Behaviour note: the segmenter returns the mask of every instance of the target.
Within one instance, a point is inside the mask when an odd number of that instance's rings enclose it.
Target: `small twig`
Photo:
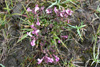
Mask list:
[[[99,17],[95,18],[89,23],[92,24],[95,20],[100,19]]]

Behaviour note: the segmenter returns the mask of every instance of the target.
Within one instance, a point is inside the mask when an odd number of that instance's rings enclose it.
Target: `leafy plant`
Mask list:
[[[80,29],[86,26],[85,24],[84,26],[82,22],[81,25],[82,26],[73,26],[69,24],[68,25],[73,28],[77,30],[77,32],[81,39],[83,39],[81,33],[80,34]]]
[[[96,51],[96,45],[97,47],[96,43],[97,44],[98,33],[100,30],[100,24],[97,31],[97,32],[94,38],[95,42],[93,48],[93,60],[92,58],[93,62],[91,64],[92,66],[95,62],[96,64],[96,66],[94,67],[97,67],[97,64],[100,63],[99,53],[100,51],[99,52],[100,48],[98,43],[98,47]],[[97,54],[96,52],[97,50]]]
[[[5,0],[6,6],[7,7],[3,9],[7,10],[7,11],[10,15],[10,10],[12,9],[9,8],[10,4],[11,3],[7,4],[9,3]]]
[[[65,39],[63,40],[67,39],[67,35],[66,34],[60,35],[61,33],[62,27],[67,26],[66,22],[68,21],[68,16],[71,16],[73,12],[71,9],[61,10],[63,9],[57,9],[57,7],[51,8],[52,7],[55,5],[59,6],[60,8],[60,0],[56,0],[56,2],[51,5],[50,8],[51,9],[45,9],[45,7],[40,7],[37,5],[35,5],[35,6],[32,10],[29,6],[26,10],[25,6],[24,8],[26,11],[25,15],[23,16],[27,17],[25,19],[19,18],[24,21],[22,23],[23,26],[21,30],[22,32],[22,34],[19,40],[17,41],[19,42],[28,37],[30,38],[30,43],[32,47],[35,47],[40,49],[43,50],[39,52],[44,53],[44,57],[43,55],[41,59],[41,57],[37,59],[39,65],[40,64],[41,64],[43,60],[46,63],[58,63],[60,59],[57,54],[59,53],[58,47],[58,43],[62,45],[60,46],[64,46],[68,51],[68,48],[64,41],[62,40]],[[61,32],[58,32],[59,31]],[[57,42],[58,41],[60,42]],[[54,62],[55,61],[57,62]]]
[[[4,27],[7,22],[6,20],[6,16],[5,14],[3,18],[0,17],[0,28]]]
[[[92,60],[91,66],[95,63],[96,63],[95,67],[97,67],[98,63],[100,63],[99,53],[100,51],[99,52],[100,48],[98,43],[98,47],[96,51],[96,45],[97,47],[96,43],[97,45],[97,39],[98,35],[97,35],[99,30],[98,29],[97,32],[95,36],[94,35],[94,40],[95,42],[93,46],[93,58],[88,60],[85,66],[87,67],[88,62],[91,60]],[[98,28],[99,29],[100,25]]]

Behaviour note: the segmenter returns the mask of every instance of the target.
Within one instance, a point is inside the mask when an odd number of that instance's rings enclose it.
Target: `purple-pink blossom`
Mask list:
[[[61,43],[60,39],[59,41],[58,39],[58,43]]]
[[[53,12],[48,9],[46,9],[46,13],[48,14]]]
[[[37,40],[33,39],[31,42],[31,46],[35,46],[35,41]]]
[[[63,13],[61,12],[60,11],[60,16],[63,17]]]
[[[29,27],[34,28],[34,24],[33,24]]]
[[[62,36],[60,37],[67,38],[68,38],[68,35],[64,35],[66,36]]]
[[[36,30],[32,31],[32,34],[36,34],[38,37],[38,33],[41,31],[39,30]]]
[[[53,54],[53,55],[55,59],[51,58],[46,55],[43,57],[42,58],[42,59],[37,58],[39,59],[37,59],[39,65],[44,59],[45,64],[46,63],[54,63],[57,62],[55,63],[59,62],[60,58],[57,56]],[[56,62],[54,62],[54,61],[55,61]]]
[[[41,6],[41,10],[44,10],[44,5],[42,8]]]
[[[40,64],[44,59],[45,63],[53,63],[54,61],[54,59],[47,56],[45,56],[41,59],[38,58],[37,61],[38,59],[38,64]]]
[[[57,15],[58,10],[55,6],[54,9],[54,11]]]
[[[54,61],[54,59],[46,56],[44,56],[44,60],[46,63],[50,63],[48,62],[53,63]]]
[[[27,32],[27,35],[31,37],[32,37],[31,32]]]
[[[53,54],[54,58],[55,56],[55,61],[58,62],[59,62],[59,57],[57,57],[57,56]]]
[[[36,10],[37,12],[39,9],[38,5],[36,5],[35,8],[35,12],[36,14]]]
[[[34,28],[34,24],[33,24],[29,26],[32,28]]]
[[[40,44],[42,47],[44,45],[41,41]]]
[[[37,62],[38,60],[38,64],[41,64],[44,58],[40,59],[38,57]]]
[[[32,25],[30,25],[31,28],[35,30],[37,29],[34,25],[33,23]]]
[[[32,11],[29,6],[27,9],[28,12],[31,12]]]
[[[37,24],[39,27],[40,23],[38,19],[37,19],[36,25]]]
[[[67,9],[66,12],[68,15],[72,15],[73,11],[72,11],[69,9]]]
[[[70,20],[68,18],[67,22],[69,23]]]

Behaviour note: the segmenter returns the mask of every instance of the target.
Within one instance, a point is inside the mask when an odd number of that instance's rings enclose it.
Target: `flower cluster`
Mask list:
[[[69,14],[71,16],[73,12],[74,11],[72,11],[69,9],[65,10],[64,8],[63,11],[62,11],[58,9],[56,8],[58,7],[54,7],[54,11],[56,14],[57,15],[61,17],[68,17]],[[52,9],[50,8],[48,9],[46,9],[46,13],[48,14],[52,13]]]
[[[42,63],[43,59],[45,62],[46,63],[55,63],[59,62],[59,57],[57,57],[57,56],[53,54],[54,58],[54,59],[47,56],[45,56],[41,59],[38,58],[38,60],[37,58],[38,64]]]
[[[68,21],[67,17],[72,15],[73,11],[69,10],[71,9],[68,9],[64,10],[66,9],[60,10],[56,8],[58,7],[54,7],[54,9],[50,8],[45,10],[44,7],[40,7],[37,5],[36,4],[35,8],[31,9],[29,8],[31,7],[27,8],[27,12],[30,12],[31,13],[30,17],[31,16],[35,17],[31,19],[35,21],[32,21],[35,23],[30,22],[32,23],[30,26],[30,28],[34,31],[27,32],[27,35],[31,37],[31,46],[35,46],[36,40],[37,42],[37,36],[39,40],[39,38],[42,39],[42,37],[45,38],[46,34],[45,36],[40,36],[39,33],[41,30],[41,34],[42,32],[45,33],[45,29],[44,31],[39,28],[42,26],[46,26],[44,25],[49,26],[50,26],[51,29],[53,26],[53,22],[57,22],[57,24],[61,24],[58,22],[66,22],[66,19],[69,24],[69,19]],[[47,54],[40,59],[40,58],[37,59],[38,63],[39,64],[40,64],[44,61],[46,63],[55,63],[59,62],[60,58],[59,57],[55,55],[55,50],[51,48],[50,49],[52,53],[50,54],[49,55],[53,54],[53,55],[49,57],[48,55],[48,52],[44,53]],[[42,43],[41,41],[39,42],[41,47],[45,46],[43,45],[46,44],[46,40],[44,44],[42,40]],[[69,37],[67,35],[63,35],[62,37],[61,35],[61,38],[66,39]],[[59,45],[61,42],[61,40],[58,40]],[[46,32],[48,32],[47,28],[46,27]],[[46,21],[47,25],[45,23]],[[46,48],[42,49],[45,50],[45,49]]]
[[[31,35],[35,35],[38,36],[38,34],[40,31],[40,30],[36,28],[34,24],[33,23],[30,27],[34,30],[31,32],[27,32],[27,36],[28,35],[32,38],[31,45],[34,46],[35,46],[35,44],[36,38],[33,36]],[[38,7],[38,5],[36,5],[34,9],[35,10],[30,9],[30,7],[28,8],[27,9],[28,12],[32,12],[36,14],[37,16],[37,20],[36,25],[40,26],[40,23],[38,18],[39,18],[37,13],[36,12],[41,9]],[[41,8],[43,11],[43,7]]]
[[[31,45],[34,46],[35,46],[35,43],[36,39],[33,35],[39,36],[38,35],[38,33],[41,31],[35,27],[33,23],[31,26],[31,28],[34,30],[31,32],[27,32],[27,36],[28,35],[32,38]]]

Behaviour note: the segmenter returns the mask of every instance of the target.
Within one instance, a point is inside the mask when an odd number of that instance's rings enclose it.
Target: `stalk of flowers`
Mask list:
[[[35,46],[36,38],[36,37],[32,35],[34,35],[38,36],[38,34],[40,31],[40,30],[36,28],[32,25],[31,26],[34,30],[31,32],[27,32],[27,36],[28,35],[31,37],[32,41],[31,42],[31,46]]]
[[[30,27],[34,30],[31,32],[27,32],[27,36],[28,35],[31,37],[32,41],[31,42],[31,46],[35,46],[36,38],[36,37],[32,35],[34,35],[38,36],[38,34],[40,31],[40,30],[36,28],[34,24],[33,23]],[[27,12],[31,12],[35,14],[34,18],[36,16],[37,19],[36,24],[37,25],[39,26],[40,24],[38,16],[37,11],[41,10],[40,9],[38,6],[37,4],[33,10],[29,8],[27,8]],[[43,8],[42,7],[42,9],[43,9]]]

